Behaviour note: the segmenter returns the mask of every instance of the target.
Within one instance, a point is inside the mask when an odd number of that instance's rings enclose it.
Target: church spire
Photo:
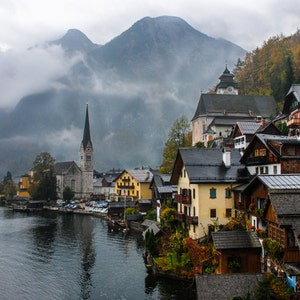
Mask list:
[[[88,103],[86,106],[86,112],[85,123],[83,136],[82,145],[85,150],[89,143],[90,148],[91,146],[92,148],[92,144],[90,134],[90,129],[89,118],[88,107]]]

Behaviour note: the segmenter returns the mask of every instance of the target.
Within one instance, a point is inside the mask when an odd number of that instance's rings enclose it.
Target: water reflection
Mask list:
[[[1,275],[0,292],[2,299],[19,299],[20,294],[25,299],[33,300],[38,299],[102,299],[131,299],[196,299],[195,294],[189,292],[193,287],[156,277],[147,273],[143,260],[144,245],[141,233],[130,232],[126,234],[121,232],[115,233],[109,231],[105,220],[96,218],[91,216],[54,214],[48,214],[28,215],[7,210],[0,208],[0,251],[2,255],[0,259],[0,271]]]

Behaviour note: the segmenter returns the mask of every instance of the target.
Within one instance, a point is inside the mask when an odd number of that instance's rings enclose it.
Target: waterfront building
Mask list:
[[[59,198],[62,198],[64,189],[68,186],[75,193],[75,197],[80,198],[89,198],[92,193],[93,195],[93,147],[91,139],[89,118],[88,105],[86,107],[85,123],[84,124],[83,138],[80,147],[80,167],[73,161],[61,162],[57,162],[55,165],[56,176],[57,182],[57,194]]]
[[[207,235],[212,229],[213,221],[216,221],[219,225],[226,224],[231,216],[233,216],[234,206],[234,200],[232,192],[232,188],[248,180],[248,173],[246,169],[240,162],[240,152],[236,149],[229,150],[196,148],[179,148],[171,177],[171,182],[179,187],[174,200],[177,206],[175,217],[178,221],[187,224],[189,231],[189,236],[194,239],[198,239]]]
[[[153,176],[152,171],[148,168],[135,168],[137,169],[124,170],[115,180],[115,193],[117,200],[122,201],[126,198],[128,200],[152,199],[152,193],[150,189],[150,184],[152,180]]]

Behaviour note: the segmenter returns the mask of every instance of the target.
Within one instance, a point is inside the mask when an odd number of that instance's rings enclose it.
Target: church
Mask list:
[[[63,198],[63,192],[66,187],[70,187],[74,193],[76,198],[89,198],[93,191],[93,147],[91,139],[88,106],[87,104],[86,109],[85,122],[84,126],[83,137],[80,147],[80,167],[74,161],[58,162],[55,165],[56,176],[57,186],[57,195],[59,198]]]
[[[236,122],[247,121],[259,121],[263,119],[267,120],[277,115],[276,110],[276,102],[272,96],[244,95],[239,95],[239,88],[238,84],[234,79],[234,75],[230,72],[227,67],[219,78],[220,81],[217,85],[213,93],[201,93],[199,101],[195,113],[192,119],[192,142],[193,146],[200,142],[206,146],[214,140],[228,137],[232,131]]]

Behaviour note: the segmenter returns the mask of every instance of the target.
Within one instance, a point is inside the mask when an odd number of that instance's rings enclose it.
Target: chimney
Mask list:
[[[224,147],[223,152],[223,162],[226,168],[230,168],[231,166],[231,153],[229,149],[225,149]]]

